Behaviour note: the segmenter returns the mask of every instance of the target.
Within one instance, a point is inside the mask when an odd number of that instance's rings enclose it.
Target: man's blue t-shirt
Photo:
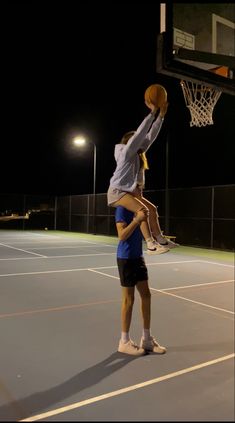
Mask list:
[[[143,256],[142,241],[143,238],[139,225],[133,232],[127,240],[123,241],[119,241],[117,251],[117,258],[131,259],[138,258]],[[115,222],[125,222],[128,226],[133,219],[134,213],[129,211],[121,206],[117,206],[115,213]]]

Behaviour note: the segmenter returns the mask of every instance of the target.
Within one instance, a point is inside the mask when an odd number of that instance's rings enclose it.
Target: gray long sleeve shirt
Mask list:
[[[159,114],[155,121],[155,116],[151,113],[149,113],[140,125],[133,136],[128,140],[127,144],[116,144],[114,154],[117,165],[113,175],[110,180],[110,187],[119,189],[120,190],[130,192],[134,191],[139,181],[140,173],[140,161],[137,153],[140,149],[144,152],[146,152],[159,134],[164,118],[161,118]]]

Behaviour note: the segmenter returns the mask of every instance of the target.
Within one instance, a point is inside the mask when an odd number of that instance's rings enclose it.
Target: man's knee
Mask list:
[[[150,290],[147,290],[143,293],[142,298],[144,300],[150,300],[151,298],[151,294]]]
[[[149,287],[148,289],[140,290],[140,295],[142,300],[144,301],[144,300],[146,301],[151,299],[151,293]]]
[[[133,306],[134,302],[134,295],[128,295],[124,297],[123,300],[123,304],[128,308]]]

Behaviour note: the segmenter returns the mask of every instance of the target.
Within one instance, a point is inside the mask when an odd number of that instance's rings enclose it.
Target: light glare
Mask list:
[[[78,146],[82,146],[85,145],[86,141],[83,137],[76,137],[74,140],[74,144]]]

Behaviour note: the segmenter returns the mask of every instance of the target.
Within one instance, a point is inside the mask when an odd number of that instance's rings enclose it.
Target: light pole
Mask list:
[[[96,212],[96,145],[92,140],[91,142],[93,145],[93,200],[92,204],[93,224],[93,234],[96,234],[95,216]],[[73,141],[76,146],[81,147],[86,145],[87,141],[84,137],[79,136],[79,137],[74,138],[74,140]]]
[[[95,236],[96,232],[96,222],[95,218],[96,214],[96,144],[93,142],[92,141],[93,145],[93,233]]]

